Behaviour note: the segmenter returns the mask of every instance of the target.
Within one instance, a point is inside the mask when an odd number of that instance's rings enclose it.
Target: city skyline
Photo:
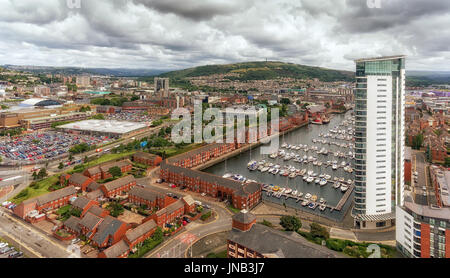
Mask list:
[[[380,1],[380,8],[370,6],[364,1],[291,1],[285,0],[276,2],[254,1],[208,1],[200,5],[190,1],[180,5],[173,1],[97,1],[80,1],[80,7],[68,7],[67,1],[11,1],[1,0],[0,5],[4,7],[0,13],[0,36],[0,64],[121,68],[146,68],[162,70],[173,70],[208,64],[224,64],[249,61],[274,60],[344,70],[352,70],[354,59],[362,57],[387,56],[402,53],[408,56],[407,69],[449,71],[447,62],[450,57],[445,36],[441,27],[449,24],[450,4],[439,1],[407,1]],[[414,39],[420,34],[421,40]]]

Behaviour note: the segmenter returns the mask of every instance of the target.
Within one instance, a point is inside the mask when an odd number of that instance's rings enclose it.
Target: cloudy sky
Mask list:
[[[0,0],[0,64],[97,67],[112,67],[158,69],[177,69],[200,65],[262,60],[266,59],[332,68],[354,70],[354,58],[401,54],[408,55],[407,67],[411,70],[450,70],[450,1],[442,0]],[[381,8],[376,7],[379,1]]]

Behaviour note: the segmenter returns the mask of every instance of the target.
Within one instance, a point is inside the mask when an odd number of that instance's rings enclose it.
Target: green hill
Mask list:
[[[240,63],[223,65],[208,65],[160,74],[159,77],[167,77],[176,81],[180,81],[189,77],[207,76],[217,74],[221,74],[234,73],[238,75],[226,78],[233,80],[245,81],[248,80],[268,80],[283,77],[287,77],[301,79],[307,79],[318,78],[319,80],[328,82],[333,81],[354,81],[354,72],[328,69],[301,65],[289,63],[275,62],[248,62],[244,63]]]

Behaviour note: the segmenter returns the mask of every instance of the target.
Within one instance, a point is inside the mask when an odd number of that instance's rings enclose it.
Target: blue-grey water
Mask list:
[[[260,154],[260,146],[204,170],[207,172],[222,176],[226,173],[239,174],[249,179],[255,180],[260,183],[277,185],[281,187],[288,187],[304,193],[310,193],[326,200],[327,205],[336,206],[344,194],[340,189],[336,189],[332,187],[332,182],[322,187],[318,184],[304,182],[301,176],[292,179],[278,175],[274,175],[268,172],[262,173],[258,171],[250,171],[247,167],[248,162],[252,160],[262,160],[283,166],[286,165],[291,165],[298,169],[303,169],[312,170],[319,175],[322,174],[329,174],[332,178],[337,177],[344,177],[346,181],[350,179],[354,180],[353,174],[346,172],[341,168],[333,171],[331,167],[319,166],[315,166],[311,163],[306,164],[294,162],[293,160],[285,161],[282,158],[272,159],[266,155]],[[351,149],[345,149],[332,145],[325,145],[318,143],[313,144],[312,139],[324,139],[334,141],[341,143],[348,143],[348,141],[319,137],[319,133],[328,133],[329,130],[341,123],[350,112],[345,115],[334,115],[329,124],[323,125],[310,125],[291,132],[280,137],[280,148],[283,143],[298,145],[318,146],[320,150],[323,147],[331,151],[341,151],[346,153]],[[351,204],[353,197],[353,192],[341,211],[334,211],[332,213],[328,207],[325,211],[320,211],[318,207],[313,210],[309,208],[301,206],[301,202],[296,202],[296,199],[290,198],[286,200],[285,197],[277,198],[268,196],[263,191],[263,199],[272,202],[299,210],[318,215],[337,221],[341,221]],[[344,160],[351,163],[351,160],[342,158],[334,157],[331,152],[326,156],[310,151],[308,152],[292,150],[286,150],[286,152],[291,153],[316,157],[323,162],[337,160],[339,164]]]

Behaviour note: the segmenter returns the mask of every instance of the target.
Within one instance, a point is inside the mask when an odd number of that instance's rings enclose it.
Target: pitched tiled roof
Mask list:
[[[40,206],[41,205],[69,196],[77,193],[77,191],[74,186],[69,186],[62,189],[57,190],[41,196],[37,197],[37,202]]]
[[[88,211],[86,212],[88,212],[95,215],[99,217],[101,217],[102,214],[105,210],[98,206],[93,206],[91,207],[90,207]]]
[[[147,233],[153,229],[155,229],[157,226],[156,222],[154,220],[150,220],[140,225],[134,229],[126,231],[126,235],[125,235],[130,242],[134,242],[136,240],[140,237]]]
[[[104,196],[103,191],[100,190],[100,189],[96,189],[98,190],[95,190],[91,192],[90,192],[85,196],[88,198],[92,200],[96,200],[97,198],[102,197]]]
[[[193,205],[195,202],[191,195],[187,195],[183,197],[182,200],[189,206]]]
[[[158,198],[163,198],[165,197],[161,194],[152,190],[143,188],[137,186],[135,187],[134,187],[130,190],[129,195],[135,196],[143,199],[149,201],[153,202]]]
[[[83,210],[89,203],[91,200],[89,198],[82,196],[80,197],[78,197],[72,204],[73,207]]]
[[[122,255],[129,251],[129,247],[127,243],[123,240],[120,240],[120,241],[113,245],[107,249],[103,251],[103,252],[107,258],[117,258]]]
[[[100,167],[99,166],[95,166],[90,168],[89,167],[86,171],[91,175],[94,175],[98,173],[101,173]]]
[[[156,215],[160,216],[161,215],[165,213],[169,214],[183,207],[184,207],[184,203],[181,199],[170,205],[156,212]]]
[[[98,188],[102,185],[94,181],[92,181],[87,187],[88,190],[90,191],[94,191],[98,189]]]
[[[64,222],[64,226],[79,233],[81,229],[80,230],[79,224],[81,220],[80,218],[73,216],[72,216]]]
[[[346,257],[339,253],[331,250],[323,246],[314,244],[309,242],[301,236],[296,233],[289,234],[281,231],[276,230],[260,224],[254,224],[250,230],[245,232],[235,229],[231,230],[228,235],[228,239],[239,244],[268,257],[302,258],[333,258]]]
[[[88,212],[89,213],[86,213],[84,217],[81,219],[80,224],[81,225],[91,230],[98,224],[104,221],[103,220],[103,219],[93,214]]]
[[[89,178],[79,173],[75,173],[69,177],[69,182],[73,182],[73,183],[81,185],[85,183]]]
[[[168,159],[169,163],[174,163],[174,162],[194,157],[203,153],[205,153],[221,146],[221,145],[225,145],[227,144],[216,143],[212,143],[214,144],[209,144],[199,148],[193,150],[186,153],[184,153]]]
[[[97,232],[94,236],[92,240],[98,244],[100,245],[100,244],[104,243],[106,239],[110,236],[113,236],[117,231],[124,223],[118,219],[110,216],[106,216],[104,220],[99,226]]]
[[[114,167],[118,167],[121,168],[132,164],[130,162],[129,160],[123,160],[121,161],[109,163],[106,163],[99,166],[102,172],[108,172],[110,168]]]
[[[109,191],[116,189],[124,185],[132,182],[136,180],[135,179],[134,176],[130,175],[123,177],[113,181],[104,184],[104,187]]]

